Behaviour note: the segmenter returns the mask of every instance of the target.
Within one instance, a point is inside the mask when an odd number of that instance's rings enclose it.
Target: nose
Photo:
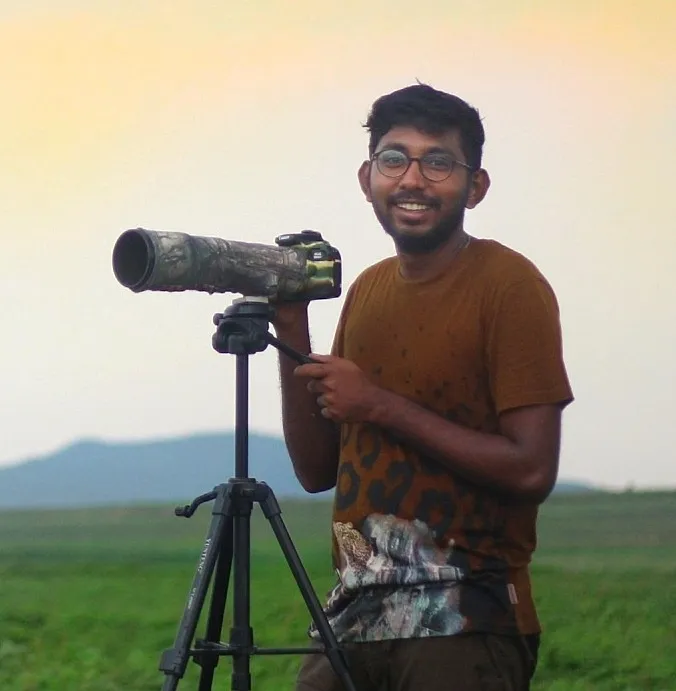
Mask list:
[[[419,189],[425,186],[426,180],[422,174],[420,161],[416,160],[412,160],[406,172],[399,179],[399,186],[408,189]]]

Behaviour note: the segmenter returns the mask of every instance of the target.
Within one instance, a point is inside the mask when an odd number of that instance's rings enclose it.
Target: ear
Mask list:
[[[370,203],[372,201],[371,194],[370,179],[371,165],[370,161],[364,161],[361,165],[358,171],[358,178],[360,186],[366,198],[366,201]]]
[[[470,191],[466,205],[466,208],[471,209],[475,208],[485,197],[489,189],[491,182],[487,171],[483,169],[479,169],[472,174],[472,180],[470,184]]]

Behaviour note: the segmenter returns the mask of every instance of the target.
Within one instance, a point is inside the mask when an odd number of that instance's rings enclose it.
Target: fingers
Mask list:
[[[324,364],[311,364],[299,365],[294,370],[294,375],[301,377],[322,378],[326,376],[328,372]]]
[[[336,419],[330,403],[327,399],[325,395],[320,395],[317,399],[317,403],[319,408],[320,414],[324,417],[330,419]]]
[[[314,362],[295,367],[294,374],[301,377],[322,378],[329,374],[331,367],[337,359],[335,356],[310,353],[309,356]]]
[[[327,355],[312,353],[310,353],[309,356],[312,359],[317,362],[324,363],[328,363],[337,358],[332,355]]]
[[[319,410],[320,414],[324,417],[328,419],[335,419],[334,414],[331,409],[331,405],[326,396],[323,394],[318,396],[316,400]]]
[[[312,393],[325,393],[332,389],[332,388],[325,383],[326,379],[311,379],[306,386],[307,390]]]

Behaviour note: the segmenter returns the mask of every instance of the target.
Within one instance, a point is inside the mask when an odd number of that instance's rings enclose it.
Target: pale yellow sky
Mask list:
[[[3,297],[0,372],[1,464],[51,450],[81,437],[138,438],[233,426],[233,361],[210,350],[211,315],[236,296],[133,295],[116,284],[110,269],[111,248],[122,229],[139,226],[271,243],[276,234],[314,226],[342,250],[347,283],[369,263],[391,252],[391,245],[360,196],[354,173],[367,148],[361,125],[374,98],[418,78],[460,95],[479,107],[487,130],[486,163],[494,182],[488,198],[467,220],[470,232],[497,239],[529,255],[552,281],[561,302],[568,364],[577,399],[566,415],[562,474],[613,486],[676,485],[676,466],[669,432],[676,401],[676,368],[672,356],[676,327],[672,171],[676,140],[676,5],[670,2],[416,2],[369,2],[266,2],[239,4],[179,2],[22,2],[7,0],[0,10],[0,80],[4,90],[0,115],[0,224],[4,250],[0,255],[0,287]],[[275,352],[271,349],[252,360],[252,428],[280,432]],[[313,305],[316,348],[328,349],[341,300]]]

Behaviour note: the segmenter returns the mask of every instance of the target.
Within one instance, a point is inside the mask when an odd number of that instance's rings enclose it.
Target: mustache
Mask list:
[[[417,203],[427,205],[433,208],[437,208],[441,205],[437,199],[424,196],[425,195],[419,195],[408,193],[400,193],[389,196],[388,203],[390,206],[402,203]]]

